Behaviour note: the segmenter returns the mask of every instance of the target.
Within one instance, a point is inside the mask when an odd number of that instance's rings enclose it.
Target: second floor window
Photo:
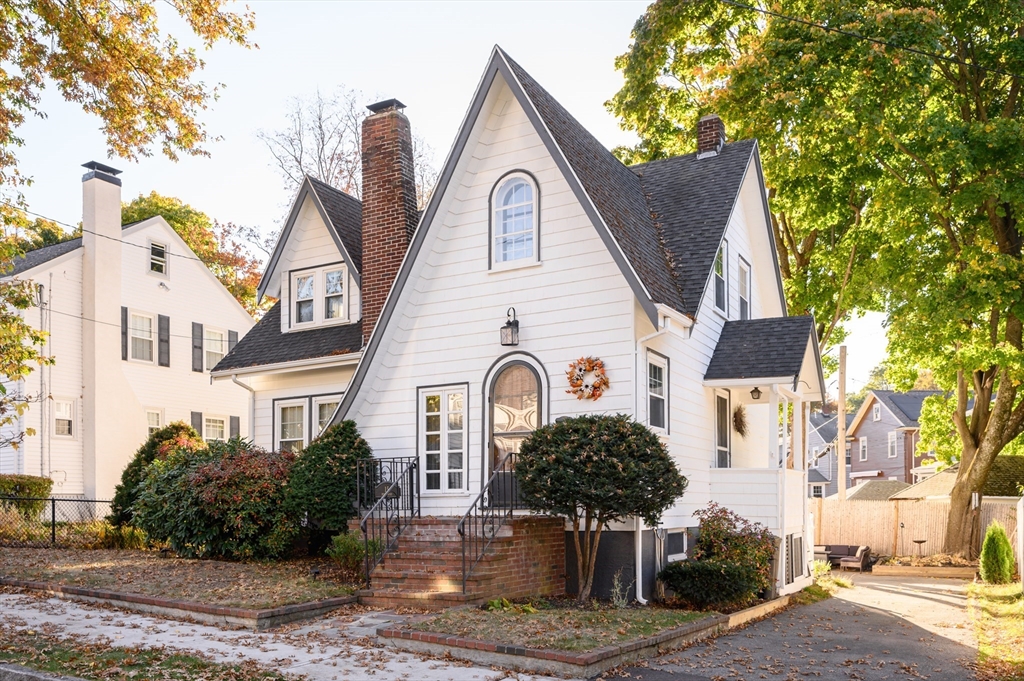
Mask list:
[[[154,350],[153,318],[149,315],[131,314],[129,329],[130,335],[130,347],[131,359],[148,362],[153,362]]]
[[[340,319],[345,316],[344,309],[344,270],[334,270],[332,271],[326,271],[324,276],[325,282],[324,313],[324,319]]]
[[[750,318],[750,269],[746,262],[740,260],[739,267],[739,319],[745,320]]]
[[[73,402],[68,401],[54,400],[54,432],[55,436],[74,437],[73,419]]]
[[[204,332],[205,365],[208,369],[212,370],[227,352],[227,341],[225,332],[215,329],[211,329],[207,327]]]
[[[155,273],[164,275],[167,274],[167,250],[165,245],[153,242],[150,242],[150,271]]]
[[[314,319],[315,279],[313,274],[296,276],[295,281],[295,317],[294,322],[297,324],[312,323]]]
[[[649,427],[657,429],[665,429],[667,421],[666,405],[667,385],[667,365],[662,359],[653,357],[649,358],[648,369],[648,413]]]
[[[859,440],[859,460],[863,462],[867,460],[867,438],[862,436]]]
[[[898,438],[896,432],[889,432],[888,435],[888,458],[896,458],[898,454]]]
[[[728,291],[727,286],[727,242],[723,242],[717,254],[714,264],[714,297],[715,307],[720,311],[727,314],[728,307],[727,302]]]
[[[348,269],[342,265],[337,264],[312,270],[308,270],[292,274],[291,285],[292,311],[291,326],[300,327],[348,321],[348,302],[346,294]]]
[[[516,261],[525,261],[536,260],[536,234],[535,187],[527,176],[517,174],[504,181],[495,193],[493,201],[494,208],[492,232],[492,256],[493,264],[498,266]]]

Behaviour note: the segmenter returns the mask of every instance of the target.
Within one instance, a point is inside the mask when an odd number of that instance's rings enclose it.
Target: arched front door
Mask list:
[[[540,396],[538,378],[533,368],[523,362],[512,362],[501,369],[494,379],[491,394],[491,465],[492,470],[510,453],[519,451],[520,444],[537,427],[540,408],[539,400]]]

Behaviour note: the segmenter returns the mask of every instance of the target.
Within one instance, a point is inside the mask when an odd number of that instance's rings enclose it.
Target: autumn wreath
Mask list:
[[[577,399],[590,399],[597,400],[609,386],[609,382],[602,360],[591,357],[581,358],[570,364],[567,373],[567,378],[571,388],[565,392],[576,395]]]

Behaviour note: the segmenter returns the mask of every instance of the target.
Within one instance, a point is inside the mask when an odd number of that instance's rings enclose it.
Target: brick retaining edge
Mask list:
[[[299,620],[311,619],[343,606],[357,601],[357,597],[353,595],[295,604],[269,609],[254,609],[213,605],[148,596],[140,594],[115,592],[10,578],[0,576],[0,585],[44,592],[61,598],[109,605],[135,611],[178,619],[187,619],[218,626],[227,625],[261,631]]]

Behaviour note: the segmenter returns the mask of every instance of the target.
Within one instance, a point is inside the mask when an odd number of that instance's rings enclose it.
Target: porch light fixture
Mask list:
[[[760,399],[762,393],[758,387],[754,387],[750,392],[751,398],[756,401]]]
[[[500,330],[501,346],[517,346],[519,343],[519,323],[516,317],[515,307],[510,307],[507,312],[507,320]]]

